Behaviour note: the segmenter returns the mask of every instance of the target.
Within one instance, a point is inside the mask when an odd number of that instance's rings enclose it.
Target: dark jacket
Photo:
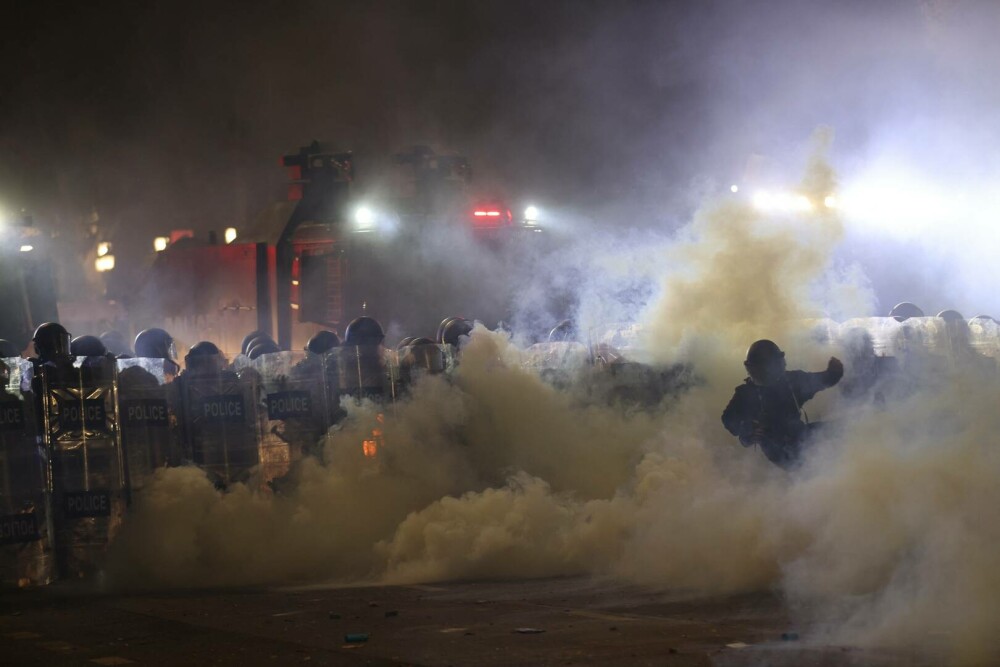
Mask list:
[[[779,466],[787,467],[798,459],[808,428],[801,415],[801,407],[818,392],[834,385],[840,378],[831,376],[827,371],[814,373],[795,370],[785,372],[783,380],[771,386],[759,386],[747,378],[744,384],[736,388],[733,396],[722,415],[722,422],[728,431],[739,438],[745,448],[758,443],[768,459]],[[755,428],[764,432],[755,436]]]

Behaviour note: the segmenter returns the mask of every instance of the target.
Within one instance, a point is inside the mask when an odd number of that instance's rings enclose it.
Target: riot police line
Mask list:
[[[288,472],[294,461],[314,452],[327,430],[345,418],[342,401],[346,396],[390,405],[424,374],[445,373],[454,363],[454,350],[425,339],[392,351],[384,349],[380,335],[359,340],[360,344],[330,347],[318,353],[271,352],[250,356],[243,353],[228,365],[216,346],[204,342],[191,347],[183,372],[165,349],[162,356],[115,359],[109,355],[77,356],[68,353],[68,334],[57,324],[56,344],[36,343],[37,359],[15,357],[0,359],[0,569],[0,582],[6,586],[43,585],[56,579],[83,578],[99,570],[105,552],[126,519],[127,508],[161,467],[196,465],[221,489],[238,482],[268,490]]]
[[[240,355],[229,365],[215,345],[204,341],[190,348],[181,373],[169,334],[159,329],[144,330],[135,338],[135,357],[113,358],[90,340],[73,339],[60,325],[43,325],[35,335],[37,358],[3,357],[0,366],[0,583],[19,586],[43,584],[55,579],[87,576],[99,568],[104,553],[125,520],[128,506],[160,467],[198,465],[220,489],[237,482],[274,489],[296,460],[314,453],[325,432],[345,418],[342,402],[344,396],[392,404],[425,375],[447,374],[456,367],[459,337],[469,334],[472,324],[458,317],[443,321],[436,339],[404,339],[394,351],[384,349],[382,328],[370,318],[360,318],[349,325],[343,346],[334,332],[319,332],[302,353],[282,352],[264,336],[248,336]],[[908,385],[907,360],[919,362],[915,374],[936,363],[973,364],[994,373],[1000,350],[1000,325],[994,319],[895,314],[889,317],[813,322],[814,339],[842,345],[862,342],[851,368],[859,382],[843,384],[858,396],[881,392],[887,380]],[[527,348],[524,363],[556,387],[585,383],[594,402],[657,405],[668,395],[679,393],[698,381],[688,366],[657,367],[641,362],[636,329],[630,326],[588,335],[585,345],[565,322],[554,328],[547,341]],[[378,439],[359,443],[366,455],[378,452]]]

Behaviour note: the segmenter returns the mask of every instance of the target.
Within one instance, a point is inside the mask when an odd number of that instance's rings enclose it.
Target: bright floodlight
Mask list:
[[[155,237],[154,240],[154,249],[156,252],[160,252],[166,249],[169,244],[169,237]]]
[[[524,215],[526,221],[537,221],[539,216],[539,209],[533,205],[529,205],[525,210]]]
[[[755,208],[762,210],[767,210],[773,207],[773,197],[769,192],[762,190],[755,193],[752,200]]]
[[[113,270],[115,267],[115,260],[114,255],[108,254],[97,258],[95,262],[95,267],[96,271],[101,273]]]
[[[356,226],[361,230],[366,230],[372,227],[375,220],[375,215],[373,211],[366,206],[359,206],[355,213],[355,218]]]
[[[230,227],[225,229],[224,235],[225,243],[230,244],[236,240],[237,236],[237,229],[234,227]]]
[[[738,185],[734,184],[732,186],[731,184],[730,191],[733,193],[738,193],[739,189]]]
[[[833,195],[829,195],[824,198],[824,204],[826,208],[837,208],[837,199]]]
[[[97,247],[97,256],[102,257],[106,255],[110,252],[110,242],[100,242]]]
[[[20,247],[20,252],[30,252],[34,249],[32,245],[23,245],[21,246]]]

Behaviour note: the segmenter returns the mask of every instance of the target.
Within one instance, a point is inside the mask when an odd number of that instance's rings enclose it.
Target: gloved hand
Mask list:
[[[835,357],[830,357],[826,371],[828,386],[832,386],[838,383],[844,373],[844,367],[842,362]]]
[[[744,422],[741,434],[739,438],[744,447],[757,446],[768,436],[768,429],[759,421],[754,420],[749,422]]]

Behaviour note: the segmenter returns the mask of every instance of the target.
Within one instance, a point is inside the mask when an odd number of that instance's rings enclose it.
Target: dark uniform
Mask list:
[[[835,385],[842,378],[843,366],[838,360],[832,358],[826,372],[787,371],[784,367],[784,354],[770,341],[757,341],[748,352],[746,365],[751,376],[735,390],[734,395],[723,412],[722,421],[727,430],[738,438],[744,447],[759,445],[767,458],[774,464],[787,469],[793,467],[800,458],[809,435],[820,426],[816,423],[810,424],[803,420],[802,406],[820,391]]]

